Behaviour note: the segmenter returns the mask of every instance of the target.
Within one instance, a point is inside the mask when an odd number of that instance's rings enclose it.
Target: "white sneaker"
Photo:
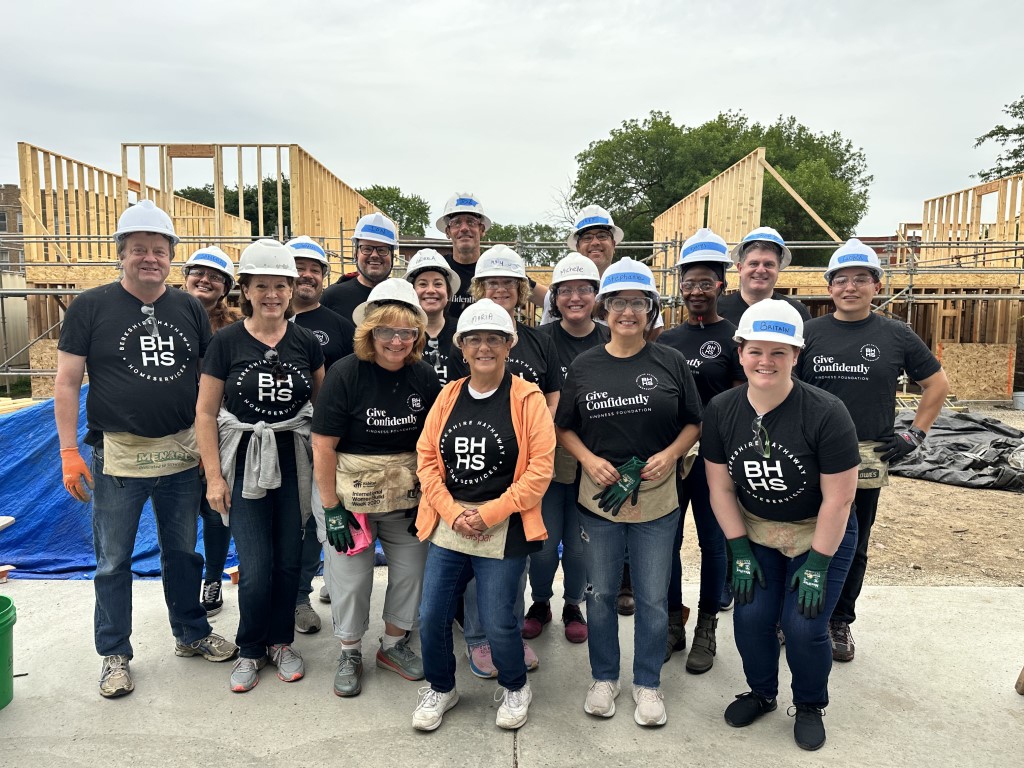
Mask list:
[[[638,725],[651,727],[664,725],[667,721],[667,714],[660,689],[644,687],[633,685],[633,698],[636,704],[634,719]]]
[[[458,703],[459,697],[457,690],[453,689],[446,693],[438,692],[427,686],[419,689],[420,700],[413,714],[413,727],[418,730],[433,731],[440,726],[444,714]]]
[[[503,688],[499,688],[495,695],[495,702],[501,698],[502,702],[499,707],[496,718],[496,725],[504,729],[517,729],[524,725],[528,718],[528,711],[532,698],[532,694],[529,681],[521,689],[514,691]]]
[[[588,714],[608,718],[612,717],[615,712],[615,700],[620,693],[620,685],[617,680],[613,681],[597,680],[589,687],[584,706],[584,711]]]

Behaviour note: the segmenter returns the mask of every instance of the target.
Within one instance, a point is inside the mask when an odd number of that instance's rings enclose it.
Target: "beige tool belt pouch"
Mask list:
[[[767,520],[755,515],[739,505],[743,516],[749,539],[763,546],[777,550],[787,557],[794,558],[809,551],[817,522],[817,516],[800,521],[784,522]]]
[[[416,508],[420,497],[420,486],[416,473],[417,454],[413,451],[390,455],[364,455],[344,453],[337,453],[336,478],[336,493],[346,509],[351,512],[372,515]]]
[[[688,476],[698,458],[700,444],[698,440],[687,453],[679,464],[679,478],[684,479]]]
[[[429,539],[434,544],[443,548],[473,556],[503,560],[509,523],[507,518],[484,532],[478,533],[474,536],[466,536],[455,531],[451,527],[443,518],[439,517],[438,523]],[[479,507],[488,502],[466,502],[472,506]]]
[[[556,446],[554,458],[554,472],[553,481],[566,484],[574,483],[578,464],[576,460],[570,453],[560,446]]]
[[[889,484],[888,469],[888,464],[880,459],[881,453],[876,453],[874,449],[883,444],[878,441],[862,441],[858,444],[861,462],[858,471],[857,489],[868,489],[885,487]]]
[[[158,438],[146,438],[128,433],[104,432],[103,449],[104,474],[118,477],[161,477],[198,467],[199,455],[193,426],[178,433]]]
[[[605,487],[594,482],[584,470],[581,475],[578,503],[594,514],[613,522],[639,523],[658,519],[672,512],[679,505],[673,473],[666,473],[662,478],[652,481],[642,481],[639,487],[639,497],[636,505],[631,504],[631,497],[626,500],[616,517],[598,507],[600,499],[593,498],[604,491]]]

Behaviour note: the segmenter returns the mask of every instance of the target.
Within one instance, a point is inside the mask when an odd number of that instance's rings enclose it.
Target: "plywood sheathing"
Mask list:
[[[57,358],[57,340],[44,339],[39,341],[30,347],[30,367],[34,370],[55,370]],[[54,388],[54,381],[52,377],[46,376],[32,376],[32,398],[53,398]]]
[[[1015,352],[1015,344],[948,343],[940,345],[939,356],[950,383],[950,390],[961,400],[998,400],[1007,399],[1012,395]]]

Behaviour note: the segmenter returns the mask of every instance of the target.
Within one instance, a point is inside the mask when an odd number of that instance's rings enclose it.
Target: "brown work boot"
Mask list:
[[[849,623],[844,621],[830,621],[829,628],[829,632],[832,649],[832,656],[834,661],[843,662],[848,662],[854,660],[855,650],[855,646]]]
[[[686,661],[686,671],[695,674],[702,674],[712,668],[716,651],[716,631],[718,620],[717,615],[698,612],[698,617],[691,648]]]

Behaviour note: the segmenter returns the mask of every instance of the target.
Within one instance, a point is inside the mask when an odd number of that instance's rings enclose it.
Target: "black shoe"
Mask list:
[[[806,705],[795,705],[794,739],[801,749],[812,751],[820,749],[826,741],[826,735],[822,720],[825,711],[817,707]]]
[[[636,608],[634,596],[632,588],[628,585],[622,585],[617,595],[616,608],[618,614],[624,616],[629,616],[634,615]]]
[[[725,720],[730,726],[738,728],[748,726],[764,715],[777,709],[777,702],[775,698],[767,699],[751,691],[736,696],[734,701],[725,710]]]
[[[201,604],[208,616],[214,615],[220,611],[223,605],[223,601],[221,589],[221,583],[218,579],[217,581],[204,581],[201,594]]]

